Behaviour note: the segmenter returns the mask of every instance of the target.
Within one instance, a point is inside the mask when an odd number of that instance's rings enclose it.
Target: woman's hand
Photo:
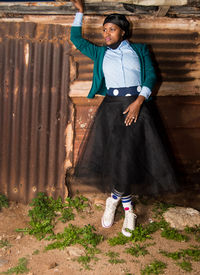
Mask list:
[[[84,9],[83,5],[82,0],[70,0],[73,4],[76,9],[81,13],[85,12],[84,11]]]
[[[145,97],[143,96],[138,96],[138,98],[132,103],[131,103],[123,113],[124,114],[128,113],[127,114],[124,122],[126,125],[126,126],[130,126],[132,122],[136,123],[140,110],[141,106],[145,99]]]

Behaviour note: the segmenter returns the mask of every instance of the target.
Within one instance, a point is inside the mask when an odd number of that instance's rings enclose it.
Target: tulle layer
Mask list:
[[[127,126],[124,124],[125,116],[123,113],[127,106],[137,98],[133,96],[127,97],[118,97],[106,96],[100,106],[98,110],[89,134],[81,147],[79,154],[74,176],[81,181],[82,184],[93,185],[97,187],[103,192],[110,192],[113,187],[120,192],[127,194],[132,193],[140,195],[157,195],[167,191],[176,191],[177,187],[176,178],[167,154],[158,133],[146,103],[143,104],[137,122]]]

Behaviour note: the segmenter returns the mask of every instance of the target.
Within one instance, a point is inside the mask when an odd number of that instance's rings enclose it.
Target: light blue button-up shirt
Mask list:
[[[105,78],[105,81],[107,89],[112,88],[119,88],[126,87],[137,86],[141,85],[141,80],[140,78],[141,74],[139,58],[136,53],[129,44],[128,40],[123,40],[117,49],[112,49],[108,47],[104,57],[103,64],[103,70]],[[75,20],[74,18],[73,26],[81,26],[82,22],[83,14],[81,13],[76,13]],[[141,95],[148,99],[152,91],[147,87],[143,86],[140,92],[140,96]]]

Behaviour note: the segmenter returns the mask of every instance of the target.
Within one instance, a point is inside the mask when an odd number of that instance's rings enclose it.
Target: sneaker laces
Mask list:
[[[125,218],[123,226],[123,230],[124,229],[128,228],[130,230],[134,230],[135,226],[135,219],[138,217],[132,212],[134,211],[126,211],[125,214]]]

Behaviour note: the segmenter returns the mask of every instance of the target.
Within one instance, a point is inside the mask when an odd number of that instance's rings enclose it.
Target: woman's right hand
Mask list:
[[[82,0],[70,0],[78,11],[81,13],[85,12],[84,11],[84,9],[83,5]]]

